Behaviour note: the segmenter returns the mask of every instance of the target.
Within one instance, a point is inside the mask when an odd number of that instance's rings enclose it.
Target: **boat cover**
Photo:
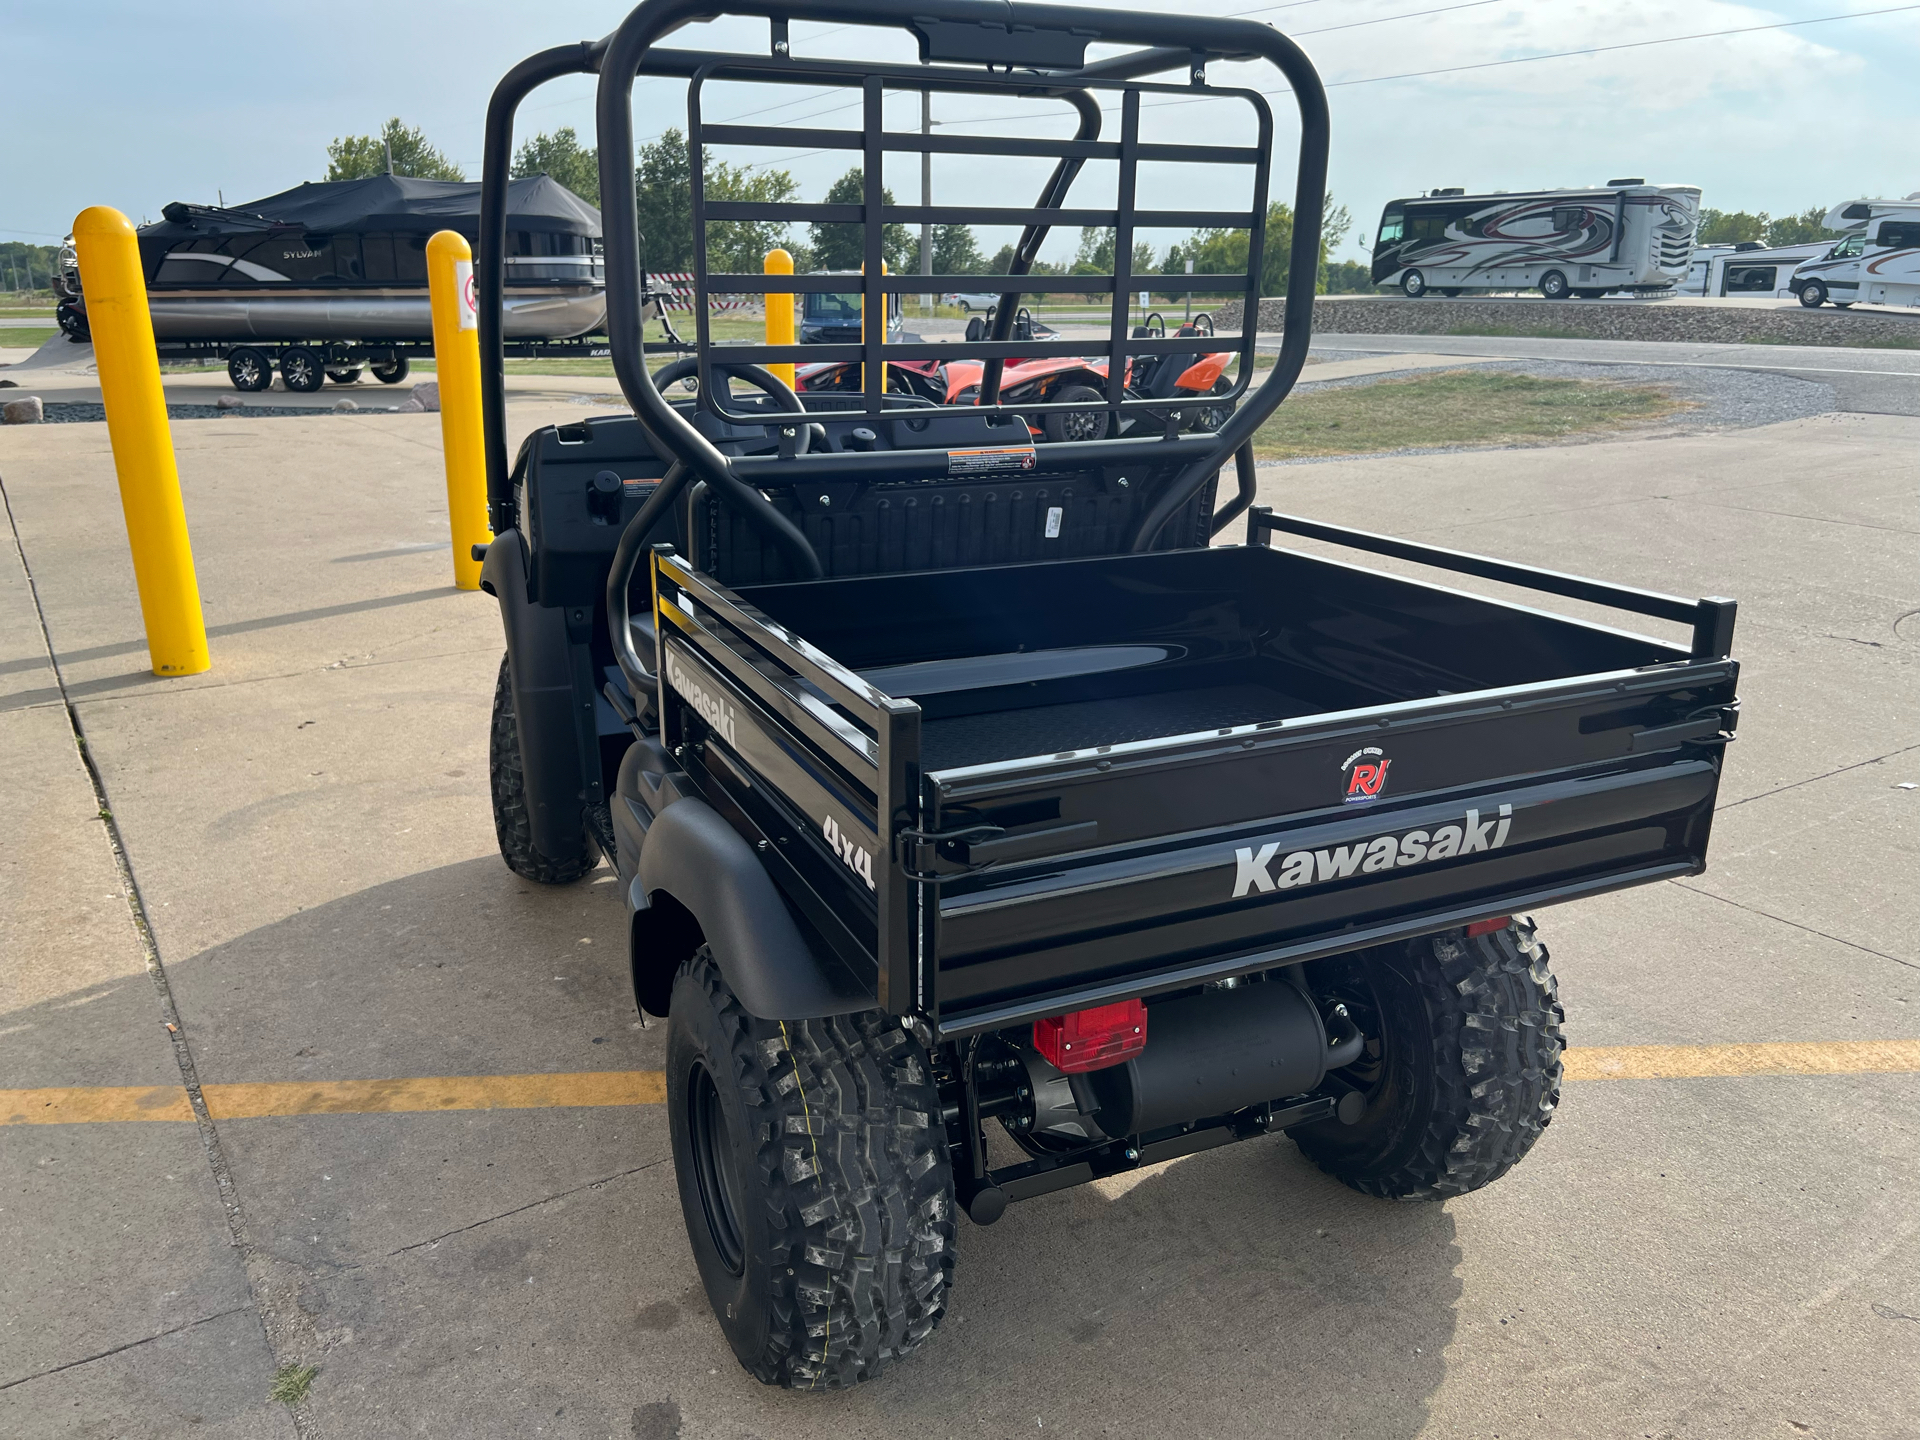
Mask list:
[[[295,226],[313,232],[366,231],[427,234],[453,228],[471,240],[477,239],[481,184],[474,182],[447,182],[384,174],[357,180],[307,183],[271,196],[226,208],[173,203],[163,208],[164,222],[141,228],[143,238],[162,239],[252,233],[277,226]],[[507,227],[510,231],[601,236],[600,212],[545,174],[510,182],[507,193]]]

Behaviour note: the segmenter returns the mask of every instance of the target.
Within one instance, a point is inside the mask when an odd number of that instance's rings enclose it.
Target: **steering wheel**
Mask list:
[[[779,377],[763,366],[743,363],[716,363],[711,367],[718,375],[739,377],[770,396],[784,410],[804,415],[808,412],[796,392]],[[662,391],[697,372],[697,359],[684,355],[670,362],[654,375],[655,387]],[[791,428],[796,429],[795,454],[807,454],[815,425],[801,424]]]

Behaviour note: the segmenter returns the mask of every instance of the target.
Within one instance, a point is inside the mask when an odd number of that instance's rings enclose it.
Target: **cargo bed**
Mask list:
[[[895,1011],[918,1007],[951,1035],[995,1028],[1124,995],[1165,990],[1703,868],[1721,757],[1736,715],[1731,602],[1656,595],[1256,511],[1246,546],[724,589],[665,554],[656,558],[658,654],[668,680],[663,736],[751,839],[766,840],[777,882],[845,967],[849,987]],[[1694,625],[1692,644],[1673,643],[1263,543],[1285,530]]]

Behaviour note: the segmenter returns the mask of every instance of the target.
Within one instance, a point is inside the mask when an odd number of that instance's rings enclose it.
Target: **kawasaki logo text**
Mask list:
[[[725,698],[706,689],[697,674],[682,664],[672,650],[667,650],[665,663],[668,681],[711,728],[730,745],[736,743],[736,722],[734,708]]]
[[[1482,820],[1480,811],[1469,807],[1462,822],[1359,840],[1349,845],[1291,852],[1280,858],[1277,871],[1271,868],[1281,849],[1279,841],[1237,849],[1233,898],[1323,883],[1361,873],[1372,873],[1503,848],[1509,835],[1512,805],[1502,804],[1497,816]]]

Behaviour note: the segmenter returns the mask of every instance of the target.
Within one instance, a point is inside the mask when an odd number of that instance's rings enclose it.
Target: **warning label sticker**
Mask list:
[[[1024,472],[1034,470],[1036,463],[1036,448],[1031,444],[1023,446],[969,449],[949,451],[948,469],[949,475],[971,475]]]

